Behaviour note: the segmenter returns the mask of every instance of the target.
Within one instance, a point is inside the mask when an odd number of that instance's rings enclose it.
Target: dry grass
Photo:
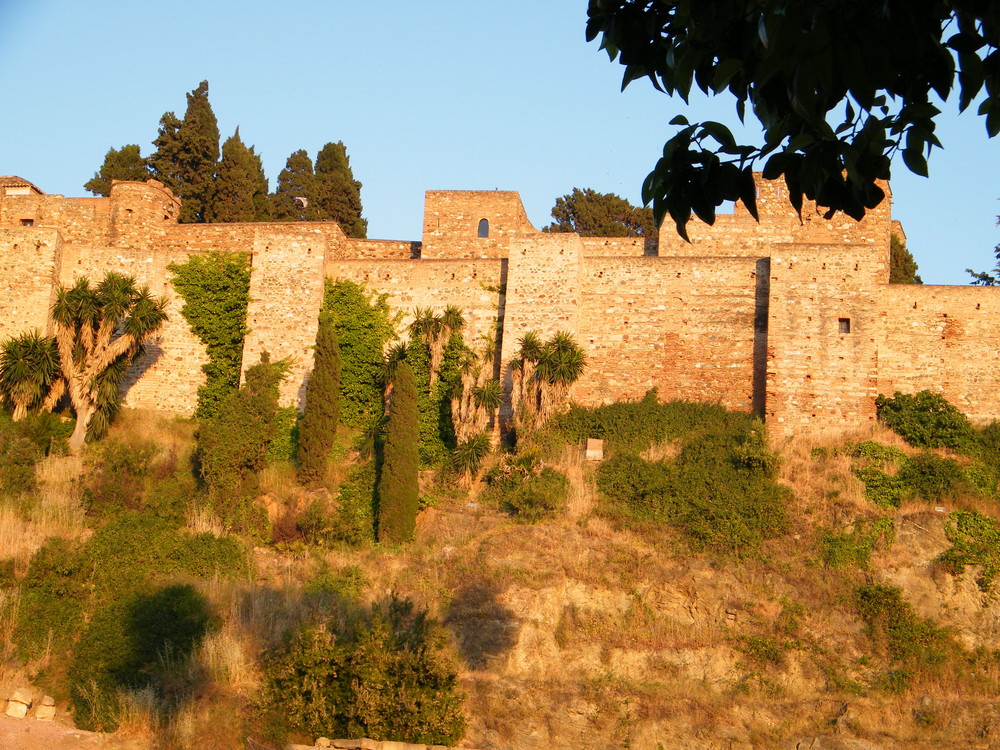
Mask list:
[[[211,509],[202,503],[192,502],[189,508],[186,518],[186,529],[190,532],[194,534],[208,533],[216,537],[222,536],[224,532],[224,528],[221,522]]]

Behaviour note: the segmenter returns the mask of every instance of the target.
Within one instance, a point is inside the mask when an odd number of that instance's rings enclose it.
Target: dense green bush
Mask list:
[[[950,514],[945,527],[945,534],[952,546],[938,557],[937,561],[954,575],[961,575],[968,565],[981,566],[981,571],[977,579],[977,584],[982,591],[987,592],[991,590],[993,582],[1000,569],[1000,529],[995,519],[977,512],[955,511]]]
[[[393,315],[386,300],[388,295],[377,295],[351,281],[339,279],[335,282],[327,280],[323,310],[332,314],[341,358],[340,405],[340,419],[343,424],[360,428],[383,409],[383,352],[388,343],[396,338],[395,327],[398,316]]]
[[[964,452],[971,450],[976,442],[976,435],[968,419],[940,394],[925,390],[912,395],[896,392],[892,398],[878,396],[876,403],[878,418],[912,445],[924,448],[948,448]]]
[[[824,533],[821,539],[821,558],[828,567],[836,569],[852,567],[869,568],[871,553],[879,546],[886,548],[892,544],[896,536],[892,518],[881,518],[873,521],[858,521],[849,533]]]
[[[465,725],[455,668],[445,649],[446,635],[422,613],[414,613],[409,602],[391,601],[385,609],[376,605],[363,621],[341,629],[329,624],[307,626],[293,633],[285,647],[266,658],[265,679],[260,699],[261,707],[272,716],[272,721],[308,737],[362,737],[427,744],[454,744],[461,738]]]
[[[178,683],[189,682],[192,674],[185,669],[184,661],[216,622],[203,595],[189,585],[171,585],[149,594],[136,594],[127,599],[116,599],[97,609],[80,636],[69,670],[70,692],[74,718],[77,725],[87,730],[112,731],[117,728],[120,716],[120,690],[153,687],[162,703],[168,706],[181,687]]]
[[[896,587],[867,582],[855,591],[855,601],[860,616],[865,625],[865,632],[873,642],[877,651],[887,657],[890,669],[884,676],[879,686],[894,692],[903,692],[919,672],[934,671],[957,650],[947,630],[941,628],[930,620],[918,617]]]
[[[73,422],[65,422],[50,413],[30,414],[17,422],[13,422],[7,413],[0,409],[0,496],[14,497],[32,492],[36,489],[35,467],[42,458],[52,452],[64,453],[66,449],[66,440],[72,432]]]
[[[319,483],[324,474],[328,458],[336,436],[340,410],[340,389],[341,369],[339,349],[332,317],[327,313],[319,317],[314,359],[314,366],[307,383],[305,409],[299,432],[299,443],[296,451],[298,460],[298,478],[301,483],[308,485]]]
[[[88,515],[101,518],[128,510],[140,510],[143,506],[143,498],[146,488],[146,480],[152,473],[152,462],[158,451],[154,443],[142,441],[125,443],[117,440],[108,440],[96,447],[92,453],[93,463],[89,474],[86,479],[82,497]]]
[[[294,406],[278,408],[274,420],[274,434],[267,447],[267,464],[282,461],[291,461],[295,458],[298,451],[299,430],[298,413]]]
[[[21,583],[18,617],[13,636],[20,657],[26,661],[38,658],[47,650],[57,653],[64,652],[70,645],[78,632],[83,619],[89,594],[88,582],[89,567],[78,546],[62,538],[51,537],[32,556],[25,576]]]
[[[562,474],[549,467],[543,467],[537,475],[529,477],[510,490],[503,494],[502,503],[503,509],[509,512],[515,520],[521,523],[534,523],[556,517],[564,510],[570,487],[568,479]]]
[[[909,495],[926,501],[935,501],[958,494],[974,492],[974,488],[967,478],[963,469],[955,460],[944,458],[930,452],[925,452],[909,458],[901,468],[898,476],[905,486]]]
[[[775,482],[776,459],[767,448],[760,423],[744,414],[717,420],[720,426],[711,431],[692,429],[694,437],[688,437],[677,458],[671,462],[652,462],[623,453],[603,462],[596,475],[602,500],[599,511],[623,524],[666,523],[679,530],[695,549],[709,549],[727,554],[744,555],[755,553],[763,540],[783,534],[788,524],[786,505],[789,491]]]
[[[355,468],[340,486],[336,502],[332,508],[322,500],[313,501],[298,520],[299,529],[307,543],[326,546],[341,544],[355,546],[374,543],[375,539],[374,530],[375,523],[374,502],[376,474],[374,461],[369,461]]]
[[[209,362],[202,368],[206,374],[206,384],[199,389],[197,416],[202,418],[215,417],[224,399],[239,386],[249,298],[250,272],[250,256],[246,253],[211,252],[204,255],[192,255],[184,264],[174,263],[167,267],[175,275],[171,283],[185,301],[181,313],[193,331],[206,346]]]
[[[702,432],[732,429],[752,418],[748,415],[733,413],[718,405],[676,400],[664,403],[658,401],[657,393],[654,388],[639,401],[632,402],[624,401],[593,408],[586,408],[574,405],[569,412],[554,419],[551,427],[571,443],[581,443],[588,438],[604,439],[607,453],[627,452],[640,453],[652,445],[666,443],[682,437],[689,437]]]

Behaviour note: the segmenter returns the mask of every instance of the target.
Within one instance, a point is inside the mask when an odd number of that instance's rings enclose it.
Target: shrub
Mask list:
[[[393,600],[385,609],[375,604],[365,620],[352,627],[334,630],[330,624],[307,626],[293,633],[287,645],[267,658],[260,702],[263,709],[275,715],[289,729],[309,736],[358,737],[426,744],[454,744],[463,734],[465,721],[457,688],[455,667],[445,651],[446,636],[422,613],[414,613],[410,603]]]
[[[119,695],[122,689],[134,690],[153,685],[163,702],[169,704],[180,687],[176,679],[186,680],[182,670],[184,661],[215,624],[206,599],[190,585],[170,585],[150,594],[137,594],[127,600],[116,600],[98,609],[84,630],[76,646],[69,671],[71,703],[77,725],[88,730],[111,731],[117,728],[120,714]]]
[[[855,591],[855,599],[859,614],[865,625],[865,631],[879,650],[887,656],[890,666],[896,667],[887,673],[883,681],[883,686],[893,692],[900,692],[908,687],[916,672],[937,667],[944,662],[955,649],[947,630],[940,628],[931,620],[918,617],[896,587],[867,582]]]
[[[925,448],[949,448],[967,453],[976,443],[975,433],[967,418],[940,394],[925,390],[912,395],[896,392],[891,399],[880,395],[876,401],[878,418],[912,445]]]
[[[564,508],[570,487],[568,479],[562,474],[548,467],[543,467],[537,476],[528,477],[514,488],[503,495],[502,506],[520,523],[534,523],[556,517]]]
[[[961,575],[967,566],[972,565],[982,566],[976,583],[983,592],[989,592],[1000,567],[1000,529],[995,519],[977,512],[955,511],[950,513],[945,528],[945,534],[952,546],[938,557],[937,561],[954,575]]]
[[[721,406],[677,400],[659,404],[657,393],[653,388],[640,401],[615,403],[595,408],[585,408],[574,405],[569,412],[554,419],[551,427],[570,442],[581,443],[588,438],[599,438],[605,440],[605,449],[610,453],[623,452],[640,453],[651,446],[708,431],[728,429],[754,420],[748,415],[731,413]]]
[[[927,501],[934,501],[961,493],[973,491],[974,487],[969,481],[960,465],[952,459],[946,459],[928,451],[911,457],[901,468],[898,477],[905,486],[908,494]]]
[[[295,459],[298,449],[299,434],[298,413],[294,406],[279,407],[274,418],[274,433],[268,444],[266,456],[268,464],[281,461],[291,461]]]
[[[88,593],[89,569],[79,547],[62,538],[51,537],[32,556],[25,576],[21,583],[21,597],[14,637],[21,659],[28,661],[39,658],[48,648],[57,653],[66,649],[73,640],[83,620]]]
[[[313,596],[330,597],[342,601],[356,600],[360,596],[367,584],[363,571],[358,566],[346,566],[336,570],[326,567],[310,579],[305,586],[305,592]]]
[[[332,508],[323,500],[314,500],[298,520],[299,529],[307,543],[327,546],[340,543],[355,546],[374,543],[375,539],[375,522],[374,501],[376,475],[374,462],[367,462],[353,470],[346,481],[340,485],[338,496]]]
[[[94,462],[83,491],[83,502],[88,515],[101,518],[128,510],[138,510],[142,508],[146,481],[152,470],[152,461],[156,454],[156,445],[148,442],[126,443],[116,440],[104,443],[94,451]]]
[[[49,413],[31,414],[14,423],[5,412],[0,411],[0,496],[16,497],[36,490],[35,468],[39,460],[51,452],[66,452],[65,440],[73,430],[73,423],[64,423],[57,417]]]
[[[491,448],[489,435],[483,433],[473,436],[458,444],[453,451],[450,458],[450,467],[452,471],[464,478],[465,477],[473,478],[477,475],[484,459],[489,455]]]
[[[825,533],[821,540],[821,558],[828,567],[836,569],[851,567],[869,568],[871,554],[879,545],[888,548],[896,538],[892,518],[881,518],[872,522],[858,521],[851,532],[839,534]]]
[[[670,524],[684,535],[692,547],[741,556],[755,553],[763,540],[780,535],[788,526],[786,503],[789,491],[773,481],[777,460],[767,451],[759,421],[737,418],[724,428],[704,432],[689,439],[673,462],[649,462],[635,456],[621,455],[604,462],[597,470],[597,483],[603,499],[599,511],[623,524],[650,522]]]
[[[877,505],[884,508],[896,508],[900,506],[907,489],[904,480],[873,467],[853,468],[854,474],[865,484],[865,497]]]

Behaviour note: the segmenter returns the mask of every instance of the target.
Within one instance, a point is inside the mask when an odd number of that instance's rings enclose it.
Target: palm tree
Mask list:
[[[30,409],[39,404],[50,392],[54,383],[59,377],[59,356],[55,340],[42,335],[40,331],[35,330],[4,342],[0,351],[0,391],[13,408],[13,421],[24,419]]]
[[[535,377],[537,385],[538,407],[537,415],[539,423],[545,423],[563,404],[569,387],[583,374],[586,358],[570,332],[559,331],[542,347],[536,368]]]
[[[80,453],[87,435],[100,433],[107,425],[120,403],[119,387],[122,378],[143,350],[144,343],[161,328],[166,319],[166,299],[153,297],[147,287],[138,288],[132,277],[112,272],[94,287],[83,276],[70,288],[59,286],[52,310],[61,371],[77,420],[76,428],[69,441],[70,452]]]
[[[515,428],[520,430],[534,423],[534,417],[537,410],[537,401],[532,392],[535,367],[542,353],[543,342],[535,331],[527,331],[518,341],[518,352],[509,365],[512,378],[511,405]]]

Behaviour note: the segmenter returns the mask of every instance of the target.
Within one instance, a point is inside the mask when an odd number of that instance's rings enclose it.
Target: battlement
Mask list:
[[[262,350],[292,360],[291,376],[282,388],[282,403],[302,405],[325,278],[347,278],[385,296],[407,324],[415,308],[459,306],[467,317],[469,338],[497,334],[504,367],[525,332],[571,331],[587,353],[589,365],[569,395],[586,406],[639,397],[655,386],[662,397],[704,400],[764,415],[772,435],[843,433],[872,423],[878,393],[937,389],[977,420],[1000,418],[1000,289],[888,285],[890,232],[902,235],[902,227],[891,219],[891,196],[860,223],[840,215],[828,221],[816,206],[804,205],[801,220],[787,203],[783,185],[758,180],[759,223],[739,204],[709,227],[692,219],[687,244],[667,224],[654,238],[592,237],[538,231],[528,219],[518,193],[511,191],[427,191],[422,241],[349,239],[336,223],[178,224],[180,200],[159,182],[114,182],[110,198],[72,198],[46,194],[26,180],[8,177],[0,180],[0,339],[48,326],[48,313],[57,285],[114,271],[126,272],[168,299],[169,322],[126,381],[126,404],[190,414],[195,407],[207,352],[179,313],[182,301],[172,287],[168,265],[207,251],[244,252],[251,257],[251,295],[243,367],[254,364]]]

